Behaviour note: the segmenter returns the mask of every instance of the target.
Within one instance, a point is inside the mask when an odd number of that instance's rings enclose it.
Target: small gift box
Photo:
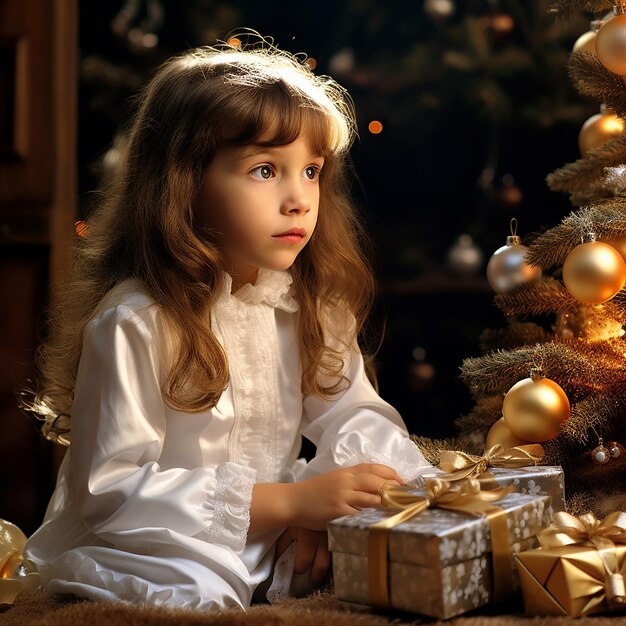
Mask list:
[[[455,485],[439,480],[430,480],[426,490],[403,491],[393,490],[383,492],[385,507],[365,509],[355,514],[333,520],[329,525],[329,545],[332,552],[335,593],[339,599],[384,608],[404,610],[440,618],[449,618],[494,601],[506,600],[514,587],[512,553],[536,545],[536,534],[551,521],[550,497],[512,494],[510,487],[483,492],[475,479]],[[393,509],[402,509],[401,513],[393,515]]]
[[[442,451],[440,455],[440,467],[444,474],[424,474],[425,479],[436,477],[451,481],[462,480],[470,477],[477,478],[486,489],[512,485],[516,491],[523,494],[552,496],[552,508],[556,512],[565,510],[564,477],[561,466],[544,466],[538,465],[544,454],[543,448],[538,443],[505,449],[500,445],[492,446],[482,457],[458,451]]]
[[[626,562],[626,513],[620,512],[612,513],[601,523],[591,512],[577,518],[563,512],[555,514],[555,525],[541,532],[538,537],[541,548],[518,553],[515,558],[527,615],[565,615],[576,617],[625,607],[626,595],[623,573]]]

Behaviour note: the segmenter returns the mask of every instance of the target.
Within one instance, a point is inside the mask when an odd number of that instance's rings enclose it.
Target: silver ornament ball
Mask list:
[[[432,18],[439,19],[444,19],[453,15],[455,11],[455,5],[453,0],[426,0],[424,4],[424,9]]]
[[[462,234],[458,237],[456,242],[448,252],[447,257],[448,267],[456,273],[465,275],[477,273],[483,262],[483,255],[481,250],[474,242],[472,238],[469,234]]]
[[[596,462],[600,463],[604,463],[608,460],[608,456],[604,450],[597,450],[594,455]]]
[[[487,279],[492,289],[497,293],[506,293],[541,277],[541,268],[529,265],[524,258],[528,248],[520,243],[520,237],[510,235],[507,239],[507,244],[498,249],[489,260],[487,267]]]

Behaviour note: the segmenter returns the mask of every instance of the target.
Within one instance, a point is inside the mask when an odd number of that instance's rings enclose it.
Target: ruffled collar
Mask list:
[[[257,279],[254,285],[247,283],[231,295],[232,279],[228,273],[224,274],[223,286],[218,303],[225,305],[234,305],[238,303],[245,303],[251,305],[258,305],[262,303],[289,312],[294,312],[299,309],[299,305],[293,296],[291,287],[293,280],[291,274],[287,271],[276,271],[260,268],[258,274]]]

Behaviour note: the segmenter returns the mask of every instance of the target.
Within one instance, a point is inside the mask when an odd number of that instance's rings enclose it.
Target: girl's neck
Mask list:
[[[241,273],[229,272],[232,280],[231,293],[235,293],[241,288],[245,285],[249,283],[253,285],[255,284],[258,276],[258,269],[256,268],[252,270],[245,273]]]

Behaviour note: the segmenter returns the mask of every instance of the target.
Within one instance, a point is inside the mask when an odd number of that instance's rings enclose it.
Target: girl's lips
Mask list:
[[[306,236],[307,232],[304,228],[300,227],[293,227],[288,230],[283,232],[276,235],[275,236],[298,235],[302,237]]]
[[[292,244],[296,244],[301,242],[303,238],[305,238],[307,233],[305,229],[300,227],[294,227],[282,233],[273,236],[273,238],[278,239],[287,243]]]
[[[294,244],[300,243],[304,237],[303,235],[292,233],[287,234],[276,235],[272,238],[283,241],[287,243]]]

